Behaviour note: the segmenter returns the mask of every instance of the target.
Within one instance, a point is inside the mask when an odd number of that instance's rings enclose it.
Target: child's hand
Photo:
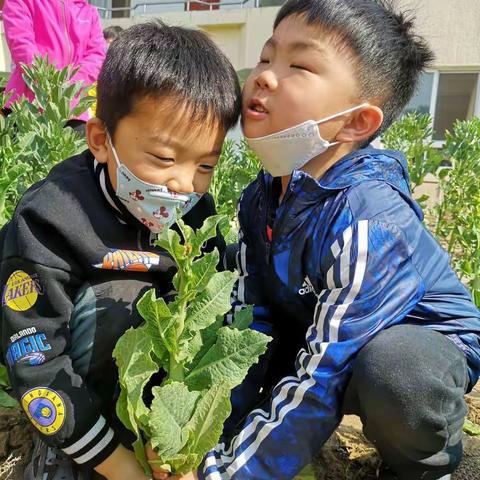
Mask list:
[[[195,472],[191,472],[185,475],[173,475],[168,472],[157,467],[151,464],[152,471],[154,480],[198,480],[198,476]],[[158,460],[159,458],[155,451],[151,447],[149,443],[146,443],[145,449],[146,455],[149,461],[152,460]]]
[[[138,463],[133,452],[120,445],[119,445],[111,455],[94,469],[109,480],[123,480],[127,479],[132,480],[149,480]]]
[[[164,480],[174,478],[168,471],[163,470],[156,466],[150,463],[152,470],[153,478],[156,480]],[[145,446],[145,451],[148,461],[155,461],[159,460],[159,458],[155,451],[151,447],[149,442]]]

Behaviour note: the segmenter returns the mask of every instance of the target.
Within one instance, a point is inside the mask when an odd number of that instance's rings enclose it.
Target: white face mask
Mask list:
[[[177,209],[181,210],[181,216],[185,215],[199,200],[202,195],[197,193],[187,194],[182,194],[171,192],[166,186],[151,184],[143,181],[134,175],[125,165],[121,163],[115,148],[109,135],[107,134],[108,139],[117,164],[117,180],[116,195],[132,215],[140,221],[154,233],[159,233],[173,224],[177,218]]]
[[[325,152],[330,147],[341,142],[330,142],[322,138],[318,126],[320,124],[349,113],[368,105],[369,104],[363,104],[358,106],[333,115],[318,121],[309,120],[285,130],[265,136],[254,138],[245,138],[249,146],[258,157],[265,169],[274,177],[290,175],[293,171],[301,168],[309,161],[313,158]]]

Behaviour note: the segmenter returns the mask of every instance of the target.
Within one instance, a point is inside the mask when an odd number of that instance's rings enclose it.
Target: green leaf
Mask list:
[[[192,263],[192,273],[191,288],[195,290],[199,293],[205,288],[208,282],[209,278],[213,276],[216,272],[216,267],[219,261],[219,254],[217,249],[215,248],[212,252],[204,254],[201,258],[197,260]]]
[[[223,315],[230,310],[230,304],[231,292],[238,275],[233,272],[226,271],[226,272],[215,273],[209,280],[202,293],[193,300],[187,308],[187,317],[185,321],[185,329],[187,332],[187,339],[189,334],[204,329],[213,323],[218,315]]]
[[[10,386],[10,383],[6,366],[2,364],[0,364],[0,386],[6,386],[6,387]]]
[[[145,319],[149,334],[152,336],[155,355],[161,360],[165,358],[166,350],[171,353],[175,352],[177,347],[176,340],[176,334],[177,316],[173,315],[163,298],[156,298],[155,289],[151,289],[145,293],[137,303],[137,308],[141,316]]]
[[[158,235],[155,245],[160,247],[164,249],[171,255],[178,265],[182,264],[183,257],[185,253],[185,248],[180,242],[180,235],[172,229],[166,229]]]
[[[267,345],[271,338],[259,332],[250,329],[246,329],[241,331],[230,327],[223,327],[218,330],[217,341],[207,352],[185,379],[185,383],[192,389],[198,390],[209,387],[215,382],[223,382],[233,388],[242,382],[251,366],[258,361],[259,356],[265,352]]]
[[[480,434],[480,425],[478,425],[474,423],[467,419],[466,418],[464,425],[464,430],[468,435],[473,436],[479,436]]]
[[[197,333],[193,339],[188,344],[190,362],[187,367],[186,376],[195,368],[199,361],[203,358],[210,348],[214,345],[217,340],[218,330],[224,325],[223,316],[218,316],[215,321],[208,327]],[[193,347],[189,346],[193,344]]]
[[[201,228],[197,229],[194,236],[190,240],[193,252],[193,256],[196,257],[201,254],[201,249],[208,240],[216,236],[217,232],[217,227],[220,222],[226,218],[222,215],[215,215],[206,219],[203,224]]]
[[[144,469],[145,473],[150,474],[150,467],[148,463],[144,449],[144,443],[140,429],[136,422],[135,416],[132,410],[131,404],[129,404],[127,391],[122,387],[119,397],[117,401],[116,410],[117,415],[127,429],[131,430],[135,435],[136,439],[132,444],[136,457],[140,464]]]
[[[144,443],[141,437],[140,438],[136,437],[138,438],[133,442],[132,446],[137,460],[144,470],[147,476],[151,477],[151,469],[148,461],[146,456]]]
[[[133,432],[138,431],[134,415],[131,416],[129,411],[128,404],[128,397],[127,390],[122,388],[119,395],[116,406],[116,413],[118,417],[122,422],[126,428]]]
[[[186,443],[188,439],[188,432],[185,427],[192,416],[195,406],[201,392],[189,391],[186,385],[176,382],[153,388],[154,398],[151,407],[150,419],[151,443],[152,447],[164,461],[180,451]]]
[[[188,363],[190,362],[198,356],[199,352],[203,351],[205,347],[204,333],[212,327],[212,325],[204,330],[199,332],[195,332],[192,338],[187,341],[182,341],[180,344],[181,347],[179,353],[178,351],[175,357],[177,362]],[[216,335],[214,338],[216,339]]]
[[[249,305],[242,309],[235,312],[233,321],[231,326],[239,330],[243,330],[249,328],[253,320],[253,306]]]
[[[158,371],[158,365],[152,360],[151,355],[153,348],[152,338],[147,332],[146,326],[134,329],[130,328],[118,341],[113,352],[118,367],[119,379],[120,384],[127,389],[128,394],[127,399],[127,409],[131,404],[136,420],[142,424],[147,425],[149,411],[143,401],[143,389],[148,382],[152,375]]]
[[[204,393],[197,404],[193,415],[187,426],[189,432],[188,451],[197,453],[202,457],[217,444],[219,438],[223,430],[223,425],[225,421],[231,413],[230,394],[230,386],[224,383],[214,383],[211,388]],[[189,471],[182,468],[178,471],[185,474]]]
[[[2,389],[0,389],[0,406],[4,407],[9,408],[19,407],[19,403],[12,397],[6,392]]]
[[[192,453],[180,453],[170,457],[168,463],[163,462],[163,460],[154,461],[150,461],[150,464],[159,467],[163,468],[165,470],[171,469],[175,472],[183,472],[185,473],[190,472],[196,468],[201,462],[203,457],[198,454]]]

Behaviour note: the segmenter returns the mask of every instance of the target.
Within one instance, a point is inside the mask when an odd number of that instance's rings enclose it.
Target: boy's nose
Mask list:
[[[270,70],[268,69],[262,72],[257,76],[256,81],[257,86],[263,89],[274,90],[277,88],[278,82],[276,75]]]
[[[194,192],[193,178],[189,178],[185,175],[180,176],[182,177],[176,178],[172,178],[166,182],[166,186],[169,190],[173,192],[180,193],[189,194]]]

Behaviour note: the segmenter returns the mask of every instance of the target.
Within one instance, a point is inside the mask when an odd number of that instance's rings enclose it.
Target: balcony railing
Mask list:
[[[101,16],[104,18],[132,17],[168,11],[182,10],[183,11],[208,10],[212,11],[220,9],[251,8],[256,8],[262,6],[262,0],[170,0],[165,0],[161,1],[146,1],[132,6],[107,8],[109,7],[96,6]],[[273,6],[274,2],[267,2]],[[276,2],[278,5],[282,2]]]

